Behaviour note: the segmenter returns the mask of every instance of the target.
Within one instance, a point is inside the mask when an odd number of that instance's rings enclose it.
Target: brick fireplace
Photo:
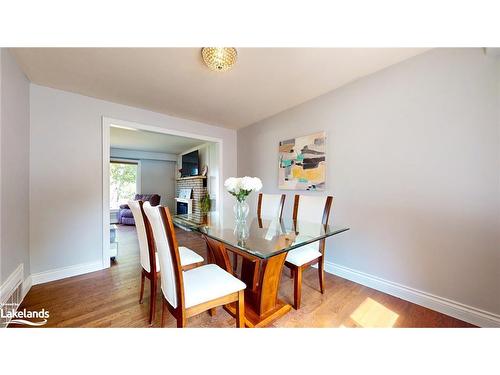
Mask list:
[[[188,205],[190,212],[193,216],[193,220],[198,220],[201,222],[203,218],[203,214],[201,208],[200,200],[208,194],[207,187],[206,176],[192,176],[180,178],[176,180],[176,210],[179,203],[182,204]],[[184,198],[179,198],[181,189],[191,189],[192,193],[190,199]]]

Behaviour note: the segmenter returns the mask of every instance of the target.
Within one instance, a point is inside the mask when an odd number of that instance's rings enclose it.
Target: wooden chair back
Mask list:
[[[203,235],[204,240],[206,241],[207,249],[209,256],[210,261],[214,263],[229,273],[233,275],[233,270],[229,258],[227,251],[224,244],[207,236]]]
[[[139,244],[141,265],[146,272],[154,274],[157,272],[156,267],[156,249],[151,234],[151,227],[143,209],[144,201],[129,200],[128,205],[132,212],[134,218]]]
[[[259,193],[258,200],[257,212],[257,216],[259,219],[264,218],[278,219],[281,220],[282,216],[283,209],[286,196],[285,194],[267,194]]]
[[[161,273],[161,288],[166,300],[175,309],[184,309],[185,305],[183,277],[178,245],[170,212],[167,207],[159,206],[152,207],[147,201],[143,206],[144,211],[151,226],[153,236],[160,263]]]
[[[305,222],[320,223],[324,225],[328,225],[331,207],[333,202],[333,196],[317,196],[295,195],[293,214],[293,219],[296,232],[300,233],[300,229],[298,226],[297,220],[301,220]],[[320,252],[324,255],[325,247],[325,239],[319,241],[318,246]]]
[[[302,220],[312,222],[319,222],[323,224],[328,224],[333,198],[332,196],[317,196],[299,195],[295,195],[293,214],[293,221]]]

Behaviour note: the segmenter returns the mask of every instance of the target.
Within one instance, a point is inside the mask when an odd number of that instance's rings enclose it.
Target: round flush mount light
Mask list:
[[[204,61],[207,66],[212,70],[220,72],[229,70],[236,62],[237,57],[237,53],[236,48],[230,47],[206,47],[201,49],[201,53]]]

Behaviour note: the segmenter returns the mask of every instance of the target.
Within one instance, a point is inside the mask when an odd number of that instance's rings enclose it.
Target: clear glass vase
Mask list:
[[[248,239],[249,235],[249,230],[246,221],[238,221],[235,223],[234,234],[238,241],[238,245],[243,246],[245,246],[245,241]]]
[[[236,200],[236,202],[234,206],[233,205],[233,209],[235,216],[235,220],[237,223],[241,222],[245,222],[247,217],[249,213],[249,206],[247,202],[245,201],[241,201]]]

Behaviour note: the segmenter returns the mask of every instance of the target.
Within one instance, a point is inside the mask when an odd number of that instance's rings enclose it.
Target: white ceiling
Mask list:
[[[152,152],[158,152],[174,154],[180,154],[190,149],[205,143],[206,141],[183,137],[139,130],[129,130],[115,127],[111,127],[110,132],[110,143],[111,147],[132,150]]]
[[[31,81],[38,84],[194,120],[235,129],[246,126],[330,91],[345,84],[421,53],[427,49],[416,48],[238,48],[238,61],[232,70],[224,73],[211,71],[202,63],[200,48],[22,48],[12,50],[23,70]]]

